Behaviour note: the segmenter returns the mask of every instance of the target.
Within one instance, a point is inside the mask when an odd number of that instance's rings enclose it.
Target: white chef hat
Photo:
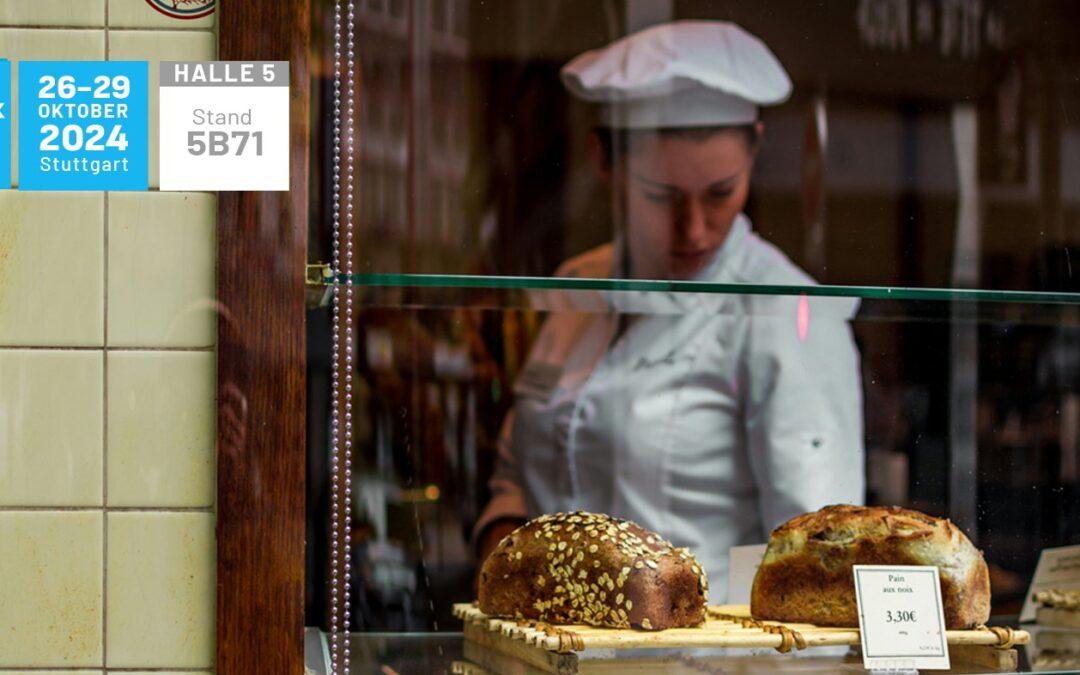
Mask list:
[[[777,59],[761,40],[731,22],[687,20],[657,25],[622,38],[602,48],[588,51],[574,58],[561,71],[563,83],[572,93],[585,100],[602,104],[602,123],[613,128],[658,128],[747,124],[757,120],[757,106],[781,103],[789,97],[792,87],[789,77]]]

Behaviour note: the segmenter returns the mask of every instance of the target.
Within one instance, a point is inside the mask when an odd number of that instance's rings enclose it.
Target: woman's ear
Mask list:
[[[754,123],[755,139],[754,147],[752,149],[752,155],[755,160],[764,140],[765,128],[763,121],[759,120]]]
[[[602,142],[597,132],[593,131],[588,135],[587,149],[589,160],[595,174],[599,180],[606,184],[610,184],[612,179],[612,170],[610,159]]]

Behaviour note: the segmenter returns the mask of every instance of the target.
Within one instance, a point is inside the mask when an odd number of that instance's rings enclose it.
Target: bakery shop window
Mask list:
[[[783,570],[816,559],[824,576],[862,560],[966,560],[948,583],[977,588],[971,608],[951,617],[963,626],[1018,611],[1042,548],[1080,543],[1080,372],[1076,274],[1079,100],[1055,79],[1078,64],[1058,26],[1080,18],[1072,6],[1046,9],[1056,21],[1036,23],[1027,2],[989,3],[974,23],[982,39],[940,33],[954,24],[897,23],[863,2],[794,9],[786,3],[418,0],[367,4],[356,16],[357,110],[353,370],[338,377],[338,394],[352,386],[351,631],[426,631],[454,627],[453,603],[470,602],[540,620],[572,616],[656,630],[685,619],[704,593],[693,566],[707,579],[710,605],[727,601],[729,549],[765,543],[772,576],[753,587],[764,614],[827,624],[828,617],[799,615],[799,586]],[[333,372],[330,310],[311,309],[308,624],[326,625],[331,577],[333,461],[328,443]],[[332,256],[333,30],[323,32],[312,163],[323,196],[313,208],[312,251]],[[683,590],[656,604],[646,583],[629,594],[618,584],[653,574]],[[579,510],[617,530],[610,540],[591,542]],[[839,584],[828,606],[849,622],[848,588]],[[333,4],[316,2],[317,25],[333,27]],[[674,551],[653,559],[632,550],[659,542]],[[641,544],[622,540],[622,521],[631,522]],[[560,527],[549,541],[535,518]],[[937,16],[949,3],[916,4]]]

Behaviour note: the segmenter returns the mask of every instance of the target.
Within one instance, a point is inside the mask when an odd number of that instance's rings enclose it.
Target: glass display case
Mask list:
[[[333,292],[309,312],[309,389],[322,405],[309,406],[308,623],[331,630],[326,649],[338,667],[400,667],[389,652],[440,653],[425,669],[476,672],[533,663],[470,659],[453,606],[472,602],[490,538],[543,513],[581,509],[630,518],[696,554],[711,574],[711,604],[745,603],[748,589],[727,588],[729,546],[764,543],[785,519],[838,502],[903,507],[950,520],[985,555],[996,623],[1015,626],[1042,550],[1080,543],[1080,291],[1074,271],[1078,240],[1077,53],[1062,29],[1079,16],[1069,3],[854,0],[830,3],[663,0],[506,2],[356,1],[353,21],[332,3],[316,3],[314,107],[312,263]],[[678,109],[650,127],[613,123],[605,107],[624,105],[634,86],[693,51],[678,40],[693,22],[733,22],[761,40],[792,81],[791,92],[735,124],[682,123]],[[569,89],[571,58],[662,25],[677,27],[674,38],[626,51],[600,76],[616,101],[582,100]],[[738,657],[733,653],[704,662],[748,672],[811,667],[812,660]],[[1013,669],[1069,664],[1067,652],[1042,660],[1026,645]],[[660,96],[675,97],[695,76],[683,70]],[[841,654],[821,671],[863,666]],[[994,668],[958,661],[957,673]]]
[[[904,507],[949,520],[983,553],[992,591],[990,624],[1015,627],[1042,550],[1080,544],[1080,289],[1073,268],[1080,238],[1077,53],[1064,28],[1080,17],[1068,3],[854,0],[832,3],[651,0],[504,2],[365,0],[350,14],[328,2],[314,6],[315,48],[312,233],[309,258],[317,279],[309,306],[309,363],[307,624],[332,631],[322,642],[338,668],[474,672],[542,668],[518,653],[478,658],[452,608],[475,600],[480,565],[499,536],[541,513],[583,510],[632,519],[695,554],[711,576],[711,605],[746,603],[750,589],[729,585],[728,548],[764,542],[787,519],[835,503]],[[808,650],[803,655],[700,654],[708,668],[749,672],[862,670],[859,658]],[[754,103],[749,119],[697,118],[669,102],[694,86],[732,90]],[[1065,668],[1079,655],[1023,647],[1016,663],[954,660],[955,672]],[[792,86],[766,105],[768,64],[744,72],[763,46]],[[643,98],[666,100],[659,122],[638,124],[624,108]],[[677,649],[673,657],[689,669],[700,655]],[[714,44],[691,30],[719,30]]]

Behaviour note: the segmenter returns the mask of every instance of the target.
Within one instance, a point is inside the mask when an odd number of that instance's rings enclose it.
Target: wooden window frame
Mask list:
[[[218,199],[218,298],[220,305],[218,336],[218,423],[216,672],[220,675],[303,674],[305,503],[305,266],[307,261],[311,0],[229,0],[219,4],[219,60],[287,60],[290,64],[290,192],[220,192]]]

